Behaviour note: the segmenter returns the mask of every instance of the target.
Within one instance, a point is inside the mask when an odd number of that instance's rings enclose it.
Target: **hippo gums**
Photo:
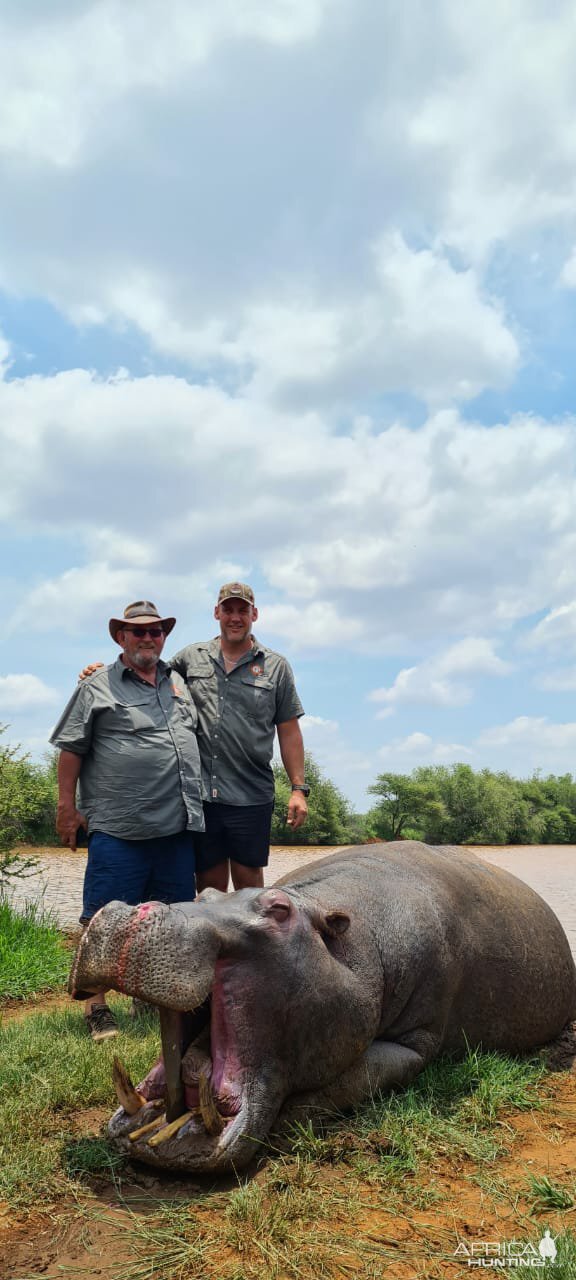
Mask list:
[[[283,878],[272,889],[246,889],[227,895],[208,889],[193,902],[168,906],[153,902],[135,908],[113,901],[94,917],[79,945],[70,980],[71,995],[80,1000],[94,990],[113,988],[159,1006],[163,1054],[136,1089],[118,1061],[113,1072],[121,1105],[110,1121],[109,1134],[122,1149],[151,1164],[190,1171],[222,1171],[244,1166],[263,1146],[270,1131],[286,1118],[355,1106],[377,1091],[408,1084],[439,1053],[464,1051],[467,1045],[519,1054],[555,1040],[576,1014],[576,972],[566,937],[552,910],[524,883],[463,850],[428,847],[415,841],[366,846],[328,857]]]

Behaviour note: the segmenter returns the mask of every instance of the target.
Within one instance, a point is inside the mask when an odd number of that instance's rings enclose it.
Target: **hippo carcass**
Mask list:
[[[567,939],[553,911],[526,884],[464,851],[400,842],[365,846],[323,859],[281,879],[273,888],[243,890],[227,895],[208,889],[194,903],[132,907],[113,901],[95,916],[80,943],[71,974],[70,992],[79,1000],[90,991],[110,987],[160,1006],[163,1056],[135,1091],[128,1080],[118,1092],[125,1104],[113,1116],[108,1131],[121,1148],[147,1163],[186,1170],[219,1171],[244,1166],[261,1147],[282,1114],[350,1107],[392,1085],[406,1085],[439,1053],[463,1051],[466,1045],[519,1053],[553,1041],[576,1014],[576,972]]]

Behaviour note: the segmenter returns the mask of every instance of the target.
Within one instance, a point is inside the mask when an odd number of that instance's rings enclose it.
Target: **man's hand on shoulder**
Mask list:
[[[100,662],[94,662],[82,669],[78,677],[79,681],[82,681],[94,674],[98,670],[103,668],[104,664]]]
[[[87,829],[87,820],[74,806],[69,804],[59,803],[57,808],[56,829],[62,843],[74,851],[77,849],[77,837],[79,828]]]

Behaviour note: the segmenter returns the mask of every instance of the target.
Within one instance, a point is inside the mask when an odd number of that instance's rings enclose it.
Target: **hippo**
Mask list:
[[[460,1054],[473,1046],[520,1055],[556,1040],[576,1014],[576,970],[566,936],[554,913],[528,885],[464,850],[403,841],[357,847],[322,859],[282,878],[271,888],[222,893],[208,888],[194,902],[169,905],[152,902],[133,907],[114,901],[97,912],[80,942],[71,971],[70,992],[78,1000],[95,990],[112,988],[156,1005],[160,1013],[162,1055],[136,1088],[117,1060],[114,1074],[120,1106],[109,1123],[109,1133],[118,1147],[147,1163],[183,1171],[222,1172],[244,1167],[285,1120],[353,1108],[380,1091],[409,1084],[438,1054]]]

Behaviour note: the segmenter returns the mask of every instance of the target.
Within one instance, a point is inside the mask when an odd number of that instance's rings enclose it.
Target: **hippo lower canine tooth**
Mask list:
[[[134,1116],[146,1103],[146,1099],[135,1089],[126,1067],[118,1057],[114,1055],[112,1073],[114,1088],[119,1102],[129,1116]]]
[[[223,1130],[225,1126],[225,1121],[218,1111],[209,1078],[202,1072],[198,1077],[199,1107],[200,1113],[207,1133],[213,1136],[218,1136]]]

